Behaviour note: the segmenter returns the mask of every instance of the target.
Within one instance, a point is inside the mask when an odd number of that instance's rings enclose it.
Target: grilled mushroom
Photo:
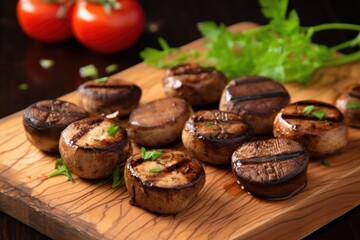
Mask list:
[[[247,191],[256,196],[271,200],[278,200],[290,198],[304,188],[306,184],[306,175],[309,158],[308,154],[304,148],[297,142],[283,138],[269,139],[261,140],[245,143],[235,151],[232,157],[232,168],[239,184]]]
[[[182,133],[182,140],[185,147],[191,155],[195,158],[208,163],[219,165],[229,164],[231,161],[231,156],[235,149],[241,145],[245,141],[249,140],[252,136],[252,130],[250,125],[244,121],[242,117],[237,114],[229,112],[224,112],[217,110],[212,110],[210,111],[200,111],[195,113],[186,123]]]
[[[194,201],[205,184],[205,172],[200,162],[191,158],[182,152],[173,150],[157,150],[164,154],[153,160],[144,158],[140,153],[134,155],[128,159],[125,169],[125,181],[130,197],[130,203],[153,212],[169,214],[177,213],[189,207]]]
[[[140,88],[136,85],[128,82],[124,80],[117,78],[112,77],[108,78],[89,81],[79,86],[78,90],[79,104],[81,106],[87,111],[96,115],[104,113],[105,114],[109,114],[117,111],[119,113],[118,117],[124,117],[129,115],[130,113],[138,104],[142,93]]]
[[[272,130],[273,121],[278,111],[289,103],[289,95],[286,89],[279,83],[267,78],[255,76],[246,76],[231,81],[224,90],[220,102],[219,110],[224,111],[235,112],[242,116],[252,127],[255,134],[269,134]]]
[[[129,124],[128,131],[129,135],[135,143],[144,146],[162,146],[171,143],[180,138],[183,127],[185,123],[192,113],[191,107],[184,99],[178,98],[164,98],[156,100],[144,104],[135,109],[131,114],[129,118]]]
[[[125,162],[128,157],[133,152],[125,130],[120,127],[120,122],[115,119],[109,119],[103,116],[96,118],[88,118],[72,123],[62,132],[59,147],[61,156],[70,171],[82,178],[91,179],[98,179],[106,177],[112,174],[117,164],[119,165]]]
[[[50,100],[46,100],[34,103],[25,109],[23,116],[23,124],[27,138],[31,144],[43,151],[50,152],[59,152],[59,140],[61,132],[71,123],[84,118],[88,117],[88,113],[80,107],[72,103],[55,99]]]
[[[213,68],[207,67],[209,68],[200,67],[198,64],[193,63],[189,64],[183,64],[172,68],[167,71],[163,80],[163,89],[166,95],[167,96],[184,98],[190,105],[197,106],[202,106],[210,104],[219,101],[222,92],[227,82],[227,80],[223,73],[218,71]]]
[[[345,121],[349,126],[353,127],[360,128],[360,84],[353,84],[355,85],[348,86],[337,99],[335,103],[336,107],[343,113],[345,120]]]
[[[344,122],[344,118],[340,111],[337,108],[330,104],[318,101],[310,100],[293,103],[283,108],[278,114],[274,122],[274,128],[273,132],[275,137],[283,137],[297,141],[307,149],[311,157],[322,157],[333,153],[344,147],[348,141],[348,130],[346,125]]]

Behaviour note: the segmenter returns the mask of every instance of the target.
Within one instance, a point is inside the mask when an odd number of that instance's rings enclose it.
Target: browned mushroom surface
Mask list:
[[[171,97],[167,98],[164,98],[152,101],[144,104],[135,109],[131,114],[129,118],[129,124],[128,131],[129,135],[134,141],[136,143],[142,146],[161,146],[172,143],[180,138],[183,127],[192,113],[192,108],[184,99]]]
[[[231,81],[224,90],[220,102],[219,109],[222,111],[228,111],[238,113],[247,121],[251,124],[255,134],[271,134],[273,121],[278,111],[288,104],[290,99],[288,92],[281,84],[270,79],[256,76],[246,76]]]
[[[96,118],[88,118],[75,122],[69,126],[62,132],[59,145],[60,153],[67,167],[74,173],[80,177],[90,179],[97,179],[106,177],[112,174],[117,164],[124,163],[132,152],[132,148],[125,129],[121,128],[119,120],[113,119],[109,119],[103,116]]]
[[[350,126],[353,127],[360,128],[360,84],[356,84],[346,87],[341,95],[337,98],[335,104],[338,109],[342,112],[345,118],[345,122]]]
[[[86,82],[78,87],[78,91],[79,105],[89,112],[95,115],[102,114],[102,113],[109,114],[118,111],[120,117],[124,117],[129,115],[133,109],[137,107],[138,104],[141,97],[142,91],[138,86],[134,84],[118,78],[111,77],[102,81],[93,80]]]
[[[294,103],[285,107],[279,112],[274,122],[274,128],[273,132],[275,137],[283,137],[297,141],[307,149],[311,157],[322,157],[333,153],[344,147],[348,141],[348,131],[347,126],[344,122],[344,118],[341,112],[333,105],[327,103],[311,100],[307,100]]]
[[[189,207],[194,201],[205,184],[205,172],[200,162],[188,156],[182,152],[173,150],[157,150],[163,154],[154,160],[150,159],[144,159],[140,152],[128,159],[125,169],[125,181],[130,197],[130,203],[153,212],[170,214],[179,212]]]
[[[210,104],[219,101],[223,90],[227,83],[227,80],[224,74],[214,69],[209,67],[207,68],[199,66],[198,64],[193,63],[191,64],[185,64],[181,65],[171,68],[167,71],[163,80],[163,89],[167,97],[168,96],[184,98],[190,105],[197,106],[202,106]]]
[[[27,138],[33,145],[41,150],[48,152],[58,152],[59,140],[61,132],[71,123],[84,118],[88,117],[88,113],[80,107],[72,103],[55,99],[53,100],[46,100],[34,103],[24,110],[23,119],[23,124]]]
[[[220,165],[229,164],[231,161],[231,156],[235,149],[241,145],[245,141],[251,139],[253,133],[250,125],[244,121],[242,117],[237,114],[229,112],[224,112],[217,110],[210,110],[208,111],[200,111],[195,113],[186,123],[182,133],[182,140],[185,147],[192,156],[204,162]]]
[[[309,160],[308,154],[305,149],[297,142],[283,138],[269,138],[271,139],[261,140],[245,143],[235,151],[232,157],[232,168],[239,184],[247,191],[256,196],[267,199],[278,200],[290,198],[304,188],[306,181],[306,177],[307,167]]]

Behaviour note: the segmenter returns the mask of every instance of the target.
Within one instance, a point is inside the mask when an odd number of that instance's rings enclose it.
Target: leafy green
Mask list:
[[[125,183],[124,174],[124,164],[120,165],[122,166],[116,165],[116,166],[113,173],[113,179],[112,188],[116,188],[124,184]]]
[[[163,155],[163,152],[157,151],[146,151],[146,150],[143,146],[141,149],[141,154],[143,159],[145,160],[152,159],[150,160],[155,160],[159,157]]]
[[[105,69],[106,74],[107,73],[111,73],[117,71],[119,68],[118,64],[110,64],[112,65],[108,65]]]
[[[211,126],[215,124],[212,122],[204,122],[204,125],[209,126]]]
[[[95,65],[91,64],[84,66],[79,69],[80,75],[82,78],[86,78],[88,77],[93,78],[97,78],[99,74],[98,71],[98,70]]]
[[[108,135],[110,136],[114,136],[119,129],[120,127],[117,125],[111,125],[107,130]]]
[[[322,120],[325,114],[325,110],[322,109],[317,111],[313,111],[315,110],[315,106],[313,105],[309,105],[305,107],[302,111],[302,113],[306,114],[310,114],[315,117],[316,117],[321,120]]]
[[[194,57],[193,53],[186,53],[178,48],[171,48],[164,39],[158,39],[162,50],[147,48],[140,54],[146,63],[159,67],[169,67],[177,65],[190,59],[213,66],[218,70],[224,72],[229,79],[245,75],[258,75],[271,78],[280,82],[297,81],[305,84],[309,82],[313,72],[320,67],[337,65],[346,63],[360,59],[360,51],[347,55],[336,54],[337,51],[350,47],[360,46],[360,33],[356,38],[332,47],[313,43],[311,39],[316,32],[334,29],[346,29],[360,32],[360,25],[336,23],[323,24],[311,27],[301,27],[297,11],[291,10],[287,15],[288,0],[260,0],[262,14],[270,20],[267,25],[245,31],[233,33],[228,30],[224,24],[217,25],[213,22],[204,22],[199,24],[198,28],[205,40],[206,50]]]
[[[68,181],[74,182],[74,180],[69,169],[68,169],[63,160],[63,159],[60,158],[56,160],[55,167],[56,170],[49,174],[49,177],[53,177],[59,175],[64,175],[66,176]]]
[[[149,169],[148,172],[153,173],[160,173],[162,170],[162,168],[152,168],[154,169]]]
[[[98,78],[94,80],[96,83],[106,83],[108,81],[109,77],[101,77],[103,78]]]
[[[29,89],[29,84],[25,83],[22,83],[18,85],[18,89],[24,91]]]
[[[305,107],[302,111],[302,113],[309,114],[315,109],[315,106],[313,105],[309,105]]]
[[[310,114],[314,116],[316,117],[321,120],[322,120],[325,115],[325,110],[321,109],[322,110],[315,111]]]
[[[349,102],[346,107],[349,109],[355,109],[360,108],[360,102]]]
[[[165,39],[159,37],[158,42],[162,50],[158,50],[153,48],[145,48],[145,50],[140,53],[140,55],[144,60],[145,62],[158,68],[175,66],[180,64],[184,62],[192,57],[194,57],[198,56],[198,52],[196,51],[192,51],[189,53],[182,53],[180,49],[178,48],[173,48],[169,47],[169,46]],[[172,55],[174,55],[172,59],[168,57]]]
[[[39,63],[42,68],[45,69],[50,69],[52,66],[53,68],[53,66],[55,62],[53,60],[49,59],[40,59]]]

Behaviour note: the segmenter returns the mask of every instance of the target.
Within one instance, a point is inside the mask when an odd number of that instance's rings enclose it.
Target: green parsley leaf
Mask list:
[[[327,167],[328,167],[332,166],[325,160],[323,160],[322,159],[321,164]]]
[[[203,123],[207,126],[211,126],[215,124],[212,122],[205,122]]]
[[[108,65],[105,69],[106,74],[107,73],[111,73],[117,71],[119,67],[118,64],[110,64],[112,65]]]
[[[29,89],[29,84],[25,83],[22,83],[18,85],[18,89],[24,91]]]
[[[152,159],[150,160],[155,160],[159,157],[163,155],[163,152],[157,151],[146,151],[146,150],[143,146],[141,149],[141,154],[143,159],[145,160]]]
[[[98,70],[95,65],[91,64],[90,65],[84,66],[79,69],[80,75],[83,78],[85,78],[89,77],[94,79],[98,77]]]
[[[119,129],[120,127],[116,125],[111,125],[107,130],[108,135],[110,136],[114,136]]]
[[[321,120],[322,120],[325,114],[325,110],[322,109],[322,110],[315,111],[311,113],[311,115],[316,117]]]
[[[305,107],[302,111],[302,113],[306,114],[310,114],[315,108],[315,106],[313,105],[309,105]]]
[[[356,31],[360,32],[360,25],[341,23],[332,23],[309,27],[302,27],[297,12],[293,10],[288,11],[288,0],[260,0],[263,14],[269,19],[269,24],[242,32],[231,33],[224,24],[217,25],[213,22],[204,22],[197,25],[204,39],[207,48],[200,55],[198,51],[195,58],[191,52],[184,52],[180,49],[170,47],[163,38],[158,40],[162,50],[147,48],[140,54],[145,62],[156,67],[171,67],[193,58],[196,63],[206,60],[205,64],[214,66],[217,70],[223,72],[230,79],[246,75],[258,75],[271,78],[280,82],[297,81],[304,84],[308,83],[314,71],[320,67],[337,65],[360,60],[360,50],[351,54],[338,56],[335,52],[346,48],[360,45],[360,34],[352,40],[344,42],[330,48],[326,46],[313,43],[311,39],[315,33],[326,30],[339,29]]]
[[[153,173],[160,173],[162,170],[162,168],[152,168],[154,169],[149,169],[148,172]]]
[[[103,78],[99,78],[95,79],[95,82],[98,83],[106,83],[108,81],[109,77],[101,77]]]
[[[346,107],[349,109],[355,109],[360,108],[360,102],[350,102],[348,103],[347,103]]]
[[[115,170],[114,168],[113,179],[112,188],[116,188],[124,184],[125,183],[124,174],[124,164],[123,164],[120,166],[116,165]]]
[[[56,160],[55,167],[56,170],[49,174],[49,177],[53,177],[59,175],[64,175],[66,176],[68,181],[74,182],[74,180],[69,169],[67,167],[63,161],[64,160],[60,158]]]
[[[193,50],[188,53],[183,53],[180,48],[170,48],[167,42],[162,38],[158,38],[158,42],[160,46],[163,49],[159,50],[152,48],[145,48],[140,54],[140,55],[144,60],[144,61],[150,65],[153,65],[158,68],[175,66],[180,64],[184,62],[190,58],[196,58],[200,55],[197,51]]]
[[[49,59],[41,59],[39,62],[40,66],[44,69],[50,69],[52,66],[53,68],[53,66],[55,62],[53,60]]]

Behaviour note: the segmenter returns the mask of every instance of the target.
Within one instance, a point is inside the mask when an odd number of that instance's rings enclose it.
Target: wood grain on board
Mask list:
[[[266,201],[253,197],[242,190],[228,168],[219,169],[205,164],[207,182],[196,201],[190,208],[176,215],[158,215],[130,205],[125,186],[118,189],[111,189],[111,179],[96,181],[82,180],[75,176],[75,183],[68,182],[65,177],[61,176],[49,179],[45,177],[53,171],[56,155],[47,155],[33,147],[27,140],[22,127],[22,111],[0,120],[0,210],[45,234],[54,239],[228,239],[236,238],[247,239],[275,238],[280,239],[299,238],[305,236],[344,213],[359,205],[360,201],[360,129],[349,128],[349,143],[342,151],[326,159],[331,166],[327,167],[315,159],[309,163],[307,187],[293,198],[282,201]],[[307,86],[292,84],[286,84],[293,101],[307,99],[316,99],[332,103],[337,94],[347,85],[360,81],[360,61],[348,65],[320,70],[314,74],[312,85]],[[143,90],[142,103],[164,96],[160,84],[165,70],[157,70],[142,63],[117,74],[118,76],[138,84]],[[232,30],[243,30],[255,26],[251,23],[240,23],[231,27]],[[184,46],[185,49],[202,48],[202,39]],[[76,94],[73,92],[61,98],[77,103]]]

